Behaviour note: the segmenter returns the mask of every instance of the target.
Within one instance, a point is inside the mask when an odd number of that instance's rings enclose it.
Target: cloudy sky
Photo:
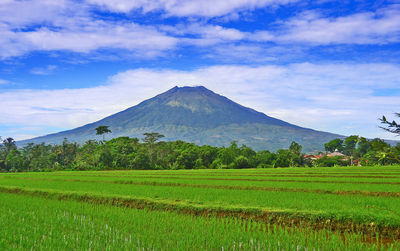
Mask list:
[[[174,86],[202,85],[239,103],[280,119],[305,127],[346,135],[356,134],[372,138],[376,137],[399,139],[379,129],[379,118],[384,114],[393,119],[393,112],[400,112],[400,1],[324,0],[126,0],[0,0],[0,136],[23,139],[72,128],[94,121],[134,105]]]

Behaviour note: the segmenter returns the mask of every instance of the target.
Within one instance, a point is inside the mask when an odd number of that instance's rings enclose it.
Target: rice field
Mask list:
[[[384,167],[298,168],[231,170],[124,171],[102,171],[23,173],[0,173],[0,250],[185,250],[400,250],[400,166]]]

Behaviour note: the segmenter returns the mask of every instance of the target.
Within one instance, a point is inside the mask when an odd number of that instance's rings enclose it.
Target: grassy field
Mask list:
[[[0,174],[0,250],[14,249],[63,250],[77,249],[108,250],[124,249],[165,250],[352,250],[400,249],[400,167],[307,168],[258,169],[246,170],[190,170],[168,171],[101,171],[30,173],[14,173]]]

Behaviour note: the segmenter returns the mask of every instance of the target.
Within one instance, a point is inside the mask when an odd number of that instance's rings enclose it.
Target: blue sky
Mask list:
[[[128,0],[17,0],[0,0],[0,136],[23,139],[72,128],[92,122],[136,104],[176,85],[202,85],[239,103],[270,115],[301,126],[346,135],[356,134],[368,137],[396,138],[378,128],[378,118],[384,114],[391,119],[393,112],[400,112],[400,1],[345,1],[323,0],[311,1],[289,0]]]

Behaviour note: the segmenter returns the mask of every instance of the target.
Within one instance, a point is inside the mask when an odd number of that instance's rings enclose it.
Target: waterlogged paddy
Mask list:
[[[374,235],[384,235],[386,239],[392,237],[396,239],[400,236],[400,176],[400,167],[386,167],[324,168],[294,168],[239,170],[187,170],[165,171],[101,171],[36,173],[14,173],[0,174],[0,196],[6,196],[12,203],[8,206],[2,204],[4,212],[13,212],[10,205],[17,203],[18,198],[29,199],[51,205],[55,208],[60,207],[66,203],[72,203],[78,207],[101,208],[105,210],[123,210],[123,214],[137,212],[143,217],[143,210],[114,208],[111,201],[109,206],[96,207],[79,201],[85,198],[96,198],[89,201],[95,204],[103,198],[113,198],[117,201],[131,200],[135,201],[139,200],[144,201],[139,208],[145,208],[151,204],[148,209],[162,211],[174,208],[188,212],[192,210],[221,211],[227,216],[231,212],[243,212],[247,214],[269,214],[281,217],[294,217],[305,222],[311,221],[317,228],[331,236],[336,236],[329,228],[331,222],[335,222],[335,229],[347,230],[347,226],[358,226],[349,230],[351,236],[347,239],[357,238],[366,233]],[[262,239],[259,250],[276,249],[277,242],[271,246],[263,246],[265,231],[261,231],[257,236]],[[149,247],[142,243],[144,237],[139,237],[139,244],[125,243],[126,247]],[[172,247],[168,241],[162,246],[154,239],[150,238],[150,243],[156,247]],[[299,243],[303,243],[305,235],[297,230],[289,236],[298,236]],[[238,243],[234,236],[223,245],[232,247]],[[214,224],[224,228],[231,223],[215,220]],[[49,198],[56,198],[64,200],[78,200],[77,202],[55,201]],[[205,247],[214,247],[219,244],[217,239],[212,245],[208,243]],[[364,247],[358,239],[353,247]],[[197,216],[196,220],[205,221],[210,219]],[[184,245],[189,245],[191,237],[186,235],[187,239]],[[84,215],[90,216],[94,211],[88,210]],[[319,233],[315,232],[315,239],[322,238]],[[80,245],[91,245],[81,239]],[[78,245],[70,239],[67,245]],[[295,242],[288,240],[291,245],[297,249]],[[146,211],[145,215],[150,216],[154,211]],[[180,213],[173,217],[188,217]],[[208,234],[202,232],[199,241]],[[89,231],[96,232],[96,227],[92,226]],[[319,247],[320,242],[314,242],[314,247]],[[392,239],[391,244],[398,245],[397,241]],[[98,242],[102,240],[89,234]],[[256,223],[268,224],[268,220]],[[306,234],[314,233],[310,230],[305,230]],[[281,237],[269,237],[279,239],[287,233],[282,233]],[[6,221],[7,217],[3,216],[1,221]],[[123,218],[117,220],[123,225]],[[42,216],[31,214],[38,219]],[[18,193],[18,195],[11,195],[7,193]],[[127,236],[121,235],[121,240]],[[358,229],[362,232],[353,232]],[[374,247],[371,243],[368,247]]]

